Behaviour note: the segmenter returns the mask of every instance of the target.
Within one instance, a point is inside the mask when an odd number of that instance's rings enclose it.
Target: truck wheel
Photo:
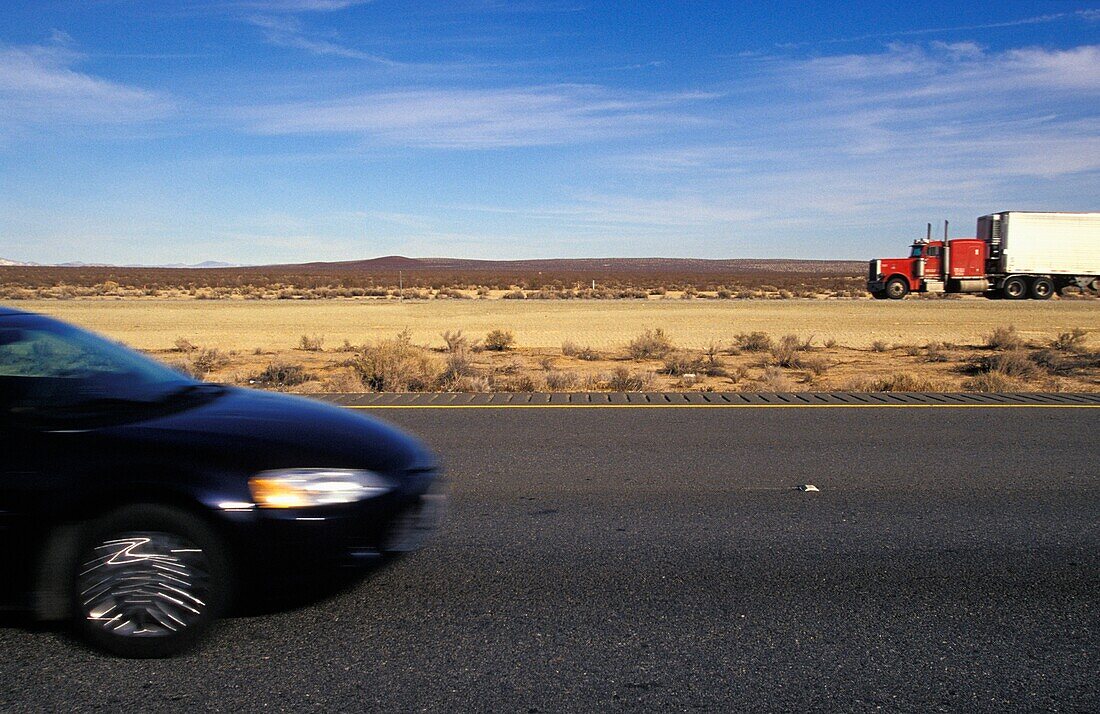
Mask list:
[[[1044,300],[1048,299],[1053,295],[1055,288],[1052,280],[1044,277],[1040,277],[1033,282],[1030,289],[1030,297],[1037,300]]]
[[[877,291],[870,293],[872,297],[877,300],[882,300],[887,299],[887,295],[885,291]]]
[[[888,298],[895,300],[904,298],[909,292],[909,287],[907,282],[902,278],[893,278],[887,282],[885,291]]]
[[[225,607],[229,592],[229,568],[225,548],[216,533],[200,519],[182,510],[160,505],[144,504],[124,507],[92,523],[85,531],[73,576],[74,616],[77,629],[95,646],[120,656],[144,658],[171,656],[194,644]]]
[[[1027,297],[1028,287],[1026,280],[1021,277],[1015,276],[1007,279],[1002,286],[1002,293],[1005,298],[1011,300],[1019,300]]]

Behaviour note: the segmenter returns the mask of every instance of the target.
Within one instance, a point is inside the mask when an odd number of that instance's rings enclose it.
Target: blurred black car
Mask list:
[[[420,442],[387,424],[307,399],[198,382],[115,343],[50,318],[0,307],[0,599],[44,619],[72,618],[80,631],[97,646],[125,656],[165,656],[189,646],[240,592],[275,587],[327,566],[369,563],[416,547],[431,527],[438,507],[436,457]]]

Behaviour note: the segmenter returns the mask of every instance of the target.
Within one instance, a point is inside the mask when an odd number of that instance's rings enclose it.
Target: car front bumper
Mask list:
[[[437,528],[446,498],[441,480],[433,475],[412,489],[403,487],[352,503],[321,507],[293,509],[243,509],[226,515],[242,565],[253,571],[306,571],[329,567],[370,565],[387,554],[409,552],[420,548]]]

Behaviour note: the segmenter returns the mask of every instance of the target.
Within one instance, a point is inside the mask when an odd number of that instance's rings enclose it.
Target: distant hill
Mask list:
[[[18,266],[22,267],[29,266],[35,266],[40,265],[37,263],[16,261],[3,258],[0,258],[0,266]]]
[[[482,260],[443,258],[412,258],[401,256],[388,256],[371,259],[350,261],[266,265],[253,267],[294,272],[341,273],[345,272],[390,273],[397,271],[470,272],[563,273],[595,272],[600,274],[639,273],[655,274],[666,273],[812,273],[822,275],[838,275],[861,274],[867,265],[861,261],[774,259],[625,258],[576,258],[520,260]]]
[[[765,293],[781,290],[803,295],[843,294],[862,289],[867,265],[857,261],[770,259],[605,258],[519,260],[481,260],[388,256],[364,260],[273,265],[227,266],[207,263],[189,267],[72,265],[68,266],[0,266],[0,287],[88,289],[116,284],[148,295],[167,290],[183,290],[194,296],[196,290],[210,288],[242,295],[258,295],[272,292],[280,297],[384,296],[394,289],[487,288],[509,290],[519,287],[528,291],[599,288],[603,297],[610,291],[626,291],[635,297],[638,291],[675,290],[691,284],[695,289],[745,293],[755,290]]]

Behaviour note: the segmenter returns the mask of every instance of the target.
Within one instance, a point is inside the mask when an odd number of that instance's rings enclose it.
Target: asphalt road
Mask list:
[[[118,661],[91,652],[58,629],[8,622],[0,627],[0,709],[254,711],[259,709],[586,711],[613,709],[683,710],[1050,709],[1081,711],[1100,709],[1100,409],[840,409],[568,409],[388,410],[379,414],[426,437],[446,458],[453,492],[448,523],[431,548],[393,564],[321,602],[272,614],[228,619],[200,650],[171,661]],[[802,483],[816,484],[820,493],[799,492]]]

